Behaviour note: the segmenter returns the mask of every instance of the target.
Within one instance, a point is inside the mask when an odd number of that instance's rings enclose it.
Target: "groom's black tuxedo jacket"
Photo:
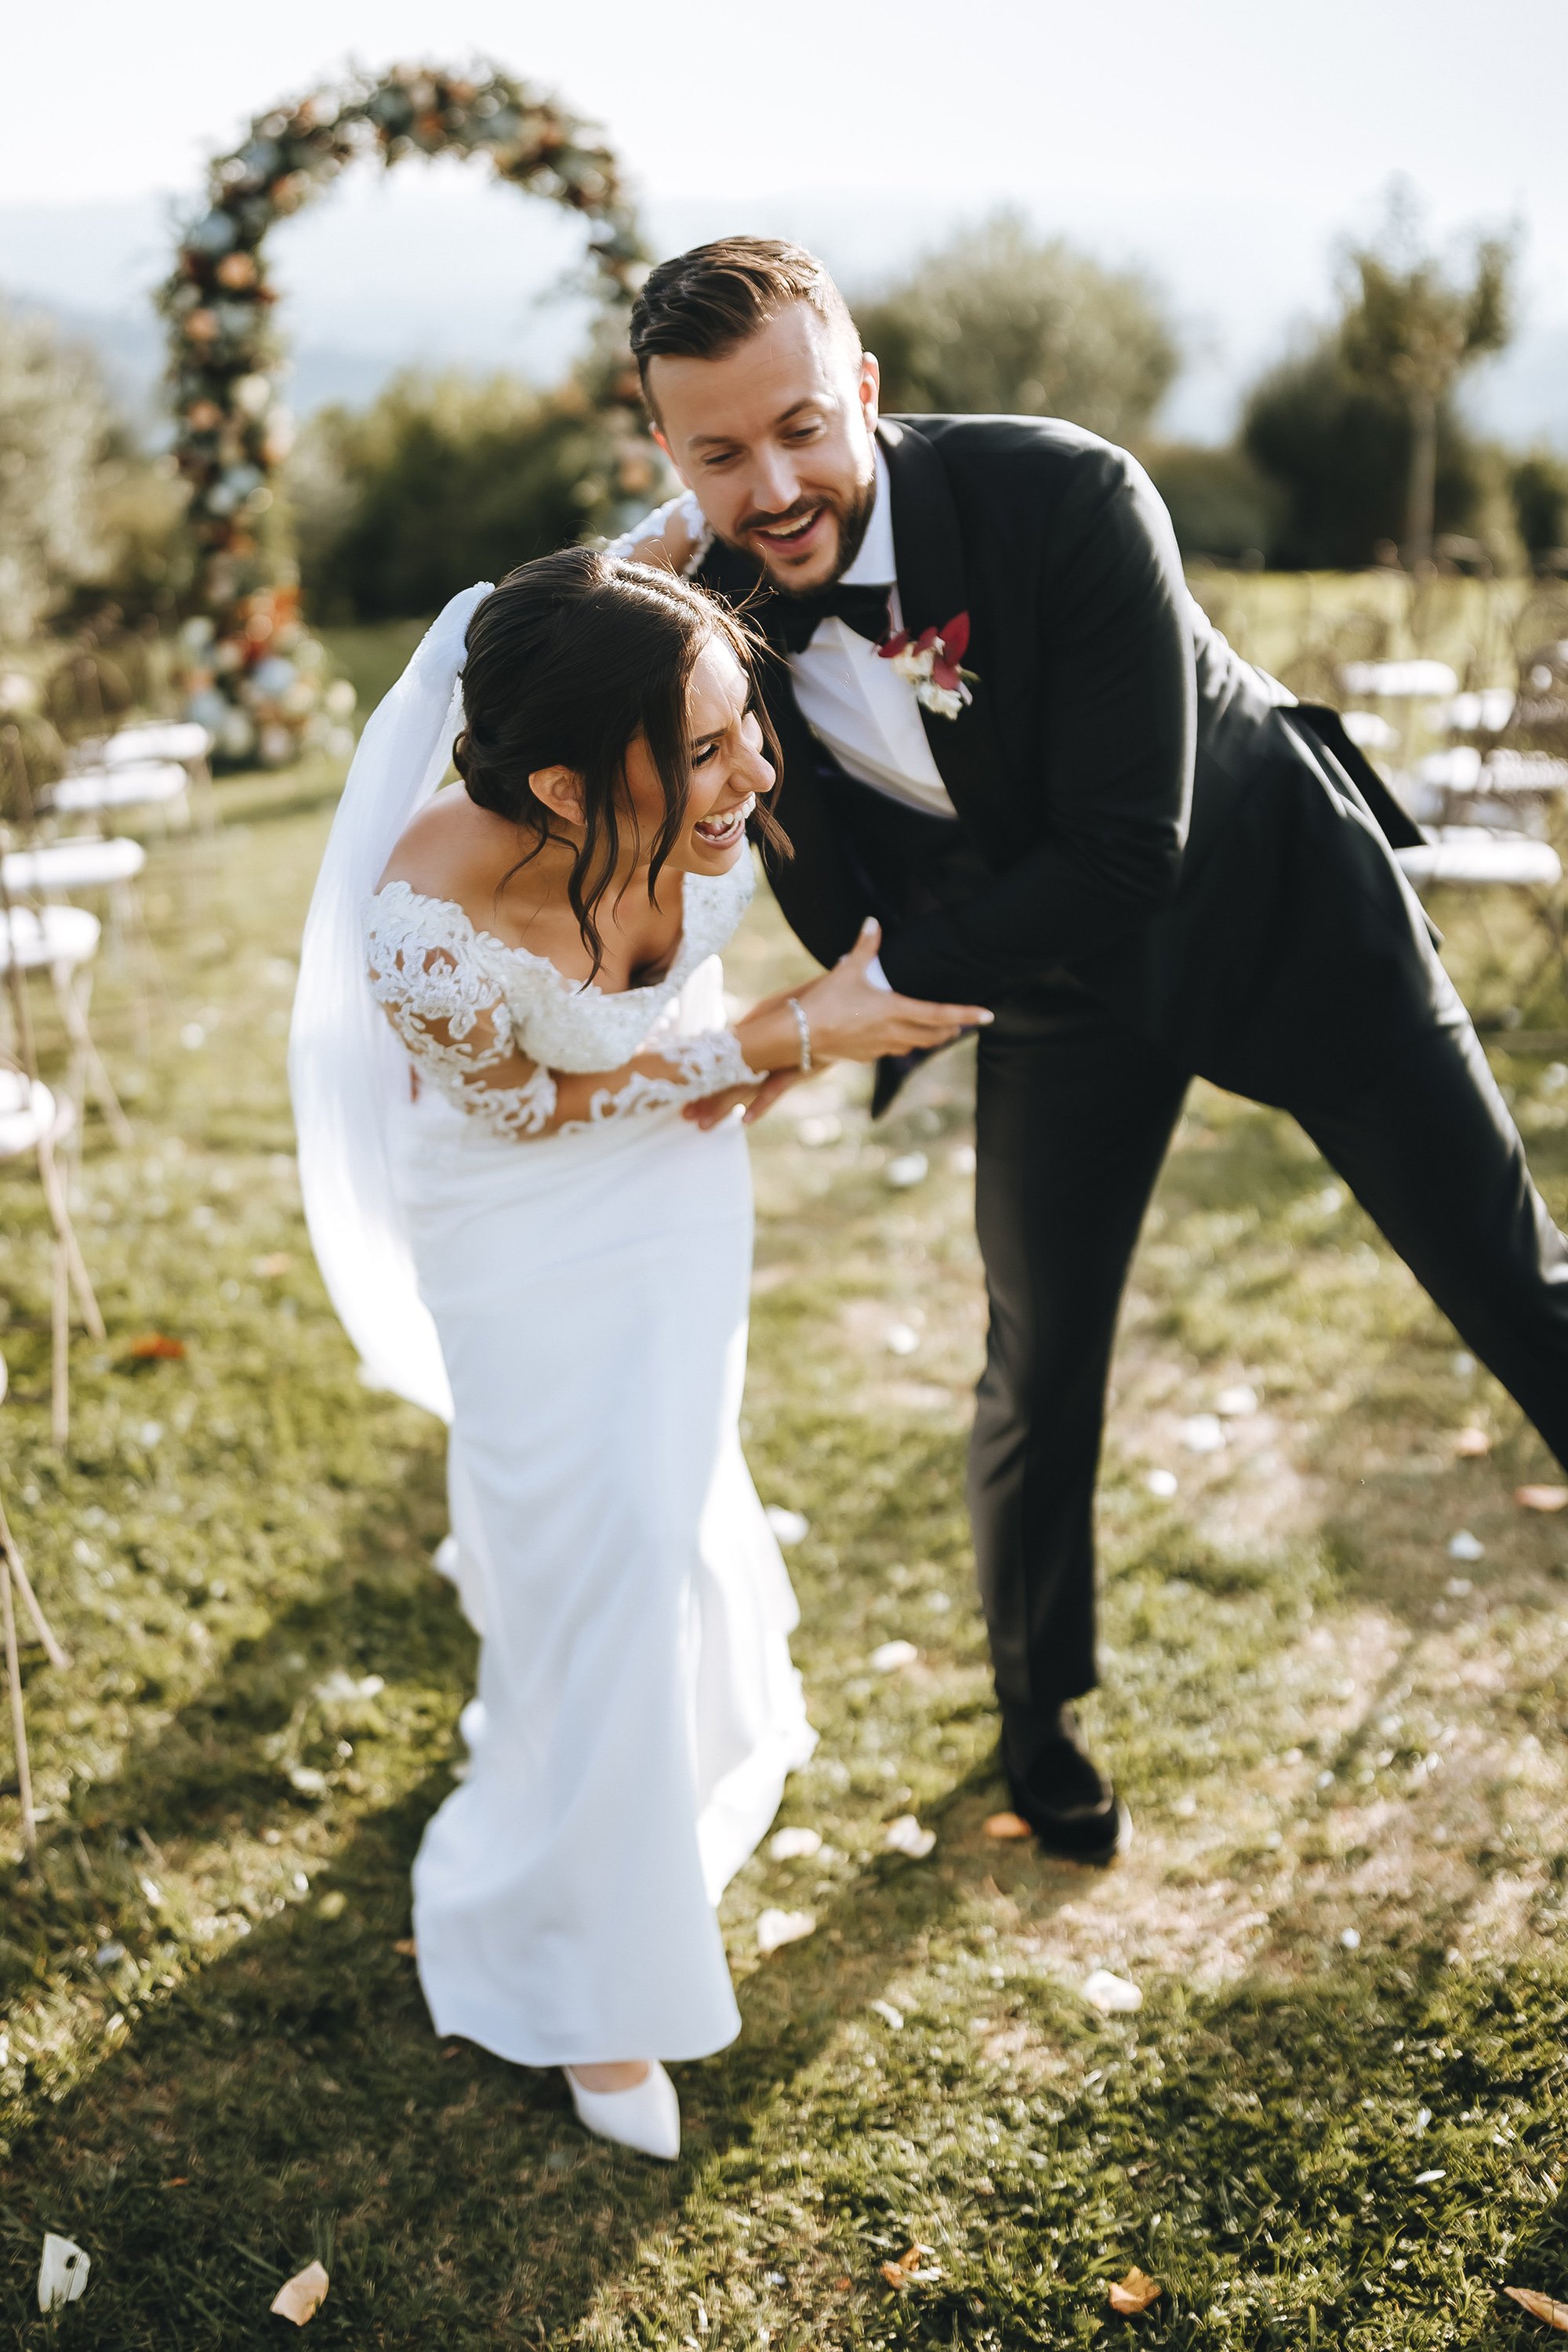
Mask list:
[[[1284,1055],[1297,1090],[1333,1091],[1433,1013],[1438,969],[1424,952],[1420,914],[1388,851],[1421,838],[1331,712],[1291,706],[1284,689],[1237,656],[1189,595],[1167,515],[1145,474],[1126,454],[1068,424],[1028,417],[923,416],[883,421],[902,619],[914,633],[968,612],[973,700],[955,719],[922,713],[930,745],[960,822],[972,884],[957,899],[885,925],[882,962],[892,985],[914,996],[997,1004],[1054,988],[1085,989],[1191,1067],[1248,1093],[1274,1098]],[[795,854],[767,856],[771,881],[791,926],[819,961],[831,962],[851,944],[870,901],[843,818],[851,786],[802,719],[782,654],[764,664],[763,691],[784,757],[774,808]],[[759,591],[760,572],[751,559],[715,541],[696,576],[738,604]],[[752,608],[765,630],[770,596],[764,587]]]

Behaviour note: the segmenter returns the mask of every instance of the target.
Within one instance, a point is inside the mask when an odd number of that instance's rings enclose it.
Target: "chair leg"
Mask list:
[[[51,1386],[51,1438],[56,1448],[63,1450],[68,1438],[68,1388],[70,1301],[70,1275],[63,1241],[57,1235],[53,1244]]]
[[[29,1866],[37,1862],[37,1835],[11,1577],[8,1573],[0,1578],[0,1613],[3,1617],[5,1655],[17,1774],[24,1849]]]
[[[36,1631],[52,1666],[62,1671],[70,1665],[70,1657],[56,1636],[37,1600],[3,1507],[0,1503],[0,1549]]]
[[[64,1252],[66,1264],[84,1324],[92,1338],[100,1341],[107,1336],[104,1322],[75,1234],[50,1139],[41,1137],[37,1149],[39,1172],[56,1236]]]
[[[91,1035],[83,1004],[70,968],[58,965],[50,970],[60,1013],[77,1059],[106,1120],[115,1143],[128,1149],[134,1143],[133,1132]]]

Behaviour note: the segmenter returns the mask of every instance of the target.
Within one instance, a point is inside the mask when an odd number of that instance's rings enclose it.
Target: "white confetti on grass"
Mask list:
[[[91,2263],[88,2253],[72,2241],[51,2232],[44,2237],[37,2285],[37,2297],[39,2311],[47,2314],[81,2297],[87,2285]]]
[[[1485,1546],[1470,1530],[1460,1530],[1450,1538],[1447,1548],[1449,1556],[1455,1559],[1472,1562],[1484,1557]]]
[[[893,1189],[909,1189],[923,1181],[929,1173],[929,1162],[926,1153],[914,1150],[890,1160],[885,1171],[885,1182]]]
[[[886,1334],[885,1343],[889,1351],[900,1357],[910,1356],[919,1349],[921,1334],[908,1323],[900,1322],[890,1326]]]
[[[763,1911],[757,1919],[756,1937],[758,1952],[765,1957],[791,1943],[805,1938],[815,1932],[817,1924],[816,1915],[807,1910],[789,1911],[771,1906]]]
[[[1353,1927],[1346,1927],[1341,1933],[1339,1940],[1342,1948],[1349,1952],[1360,1949],[1362,1938],[1359,1931]]]
[[[878,1673],[892,1673],[902,1669],[915,1663],[920,1654],[917,1645],[904,1639],[895,1639],[881,1644],[870,1654],[868,1664]]]
[[[879,1999],[872,2000],[869,2004],[870,2009],[894,2032],[901,2031],[905,2021],[902,2012],[891,2003]]]
[[[1256,1414],[1258,1410],[1258,1396],[1251,1384],[1238,1383],[1222,1391],[1215,1402],[1219,1415],[1228,1418],[1244,1418]]]
[[[1446,2168],[1439,2168],[1426,2170],[1415,2176],[1415,2185],[1428,2185],[1443,2180],[1446,2177]]]
[[[314,2261],[279,2287],[269,2307],[270,2311],[289,2320],[298,2326],[303,2326],[311,2319],[326,2297],[330,2284],[329,2274],[319,2261]]]
[[[922,1826],[914,1814],[903,1814],[889,1824],[883,1836],[886,1849],[916,1860],[923,1859],[933,1850],[936,1841],[935,1832]]]
[[[1147,1474],[1145,1481],[1146,1489],[1153,1496],[1163,1499],[1172,1498],[1177,1494],[1179,1483],[1175,1475],[1167,1469],[1156,1468]]]
[[[805,1825],[782,1828],[774,1833],[769,1843],[770,1857],[777,1863],[813,1857],[821,1852],[823,1844],[821,1832]]]
[[[1144,1996],[1139,1987],[1109,1969],[1098,1969],[1088,1977],[1082,1987],[1083,1996],[1089,2004],[1103,2014],[1130,2014],[1141,2010]]]
[[[1187,1418],[1182,1423],[1180,1432],[1181,1442],[1188,1451],[1201,1454],[1217,1452],[1226,1443],[1225,1433],[1219,1418],[1212,1413],[1200,1413]]]

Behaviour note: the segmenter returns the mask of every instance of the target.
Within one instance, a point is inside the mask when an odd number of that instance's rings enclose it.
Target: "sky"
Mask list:
[[[1374,226],[1391,179],[1403,174],[1426,202],[1435,235],[1520,223],[1524,229],[1522,339],[1479,392],[1480,408],[1520,438],[1550,428],[1568,446],[1568,189],[1560,122],[1568,74],[1568,5],[1548,0],[1318,0],[1310,11],[1268,0],[965,0],[795,1],[787,10],[684,0],[659,8],[607,0],[529,12],[492,0],[271,0],[259,11],[168,0],[74,0],[70,8],[11,8],[0,31],[0,70],[13,100],[0,156],[0,285],[146,339],[142,289],[160,273],[172,204],[195,194],[207,156],[233,143],[249,115],[362,62],[490,56],[604,124],[641,198],[655,244],[668,249],[729,226],[803,235],[854,287],[868,285],[953,226],[1005,202],[1109,262],[1142,267],[1163,286],[1190,357],[1165,429],[1218,438],[1247,378],[1329,308],[1342,240]],[[547,375],[571,337],[571,314],[536,301],[572,256],[570,226],[468,169],[413,166],[354,181],[277,234],[273,247],[300,361],[373,382],[399,360],[517,364]]]

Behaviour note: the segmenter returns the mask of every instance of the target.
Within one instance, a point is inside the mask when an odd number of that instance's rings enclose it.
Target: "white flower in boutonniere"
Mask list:
[[[979,681],[976,673],[960,667],[970,637],[970,619],[966,611],[947,621],[940,630],[930,626],[914,638],[908,630],[900,630],[883,640],[877,647],[879,656],[892,663],[896,670],[913,684],[919,703],[939,715],[953,720],[972,699],[971,686]]]

